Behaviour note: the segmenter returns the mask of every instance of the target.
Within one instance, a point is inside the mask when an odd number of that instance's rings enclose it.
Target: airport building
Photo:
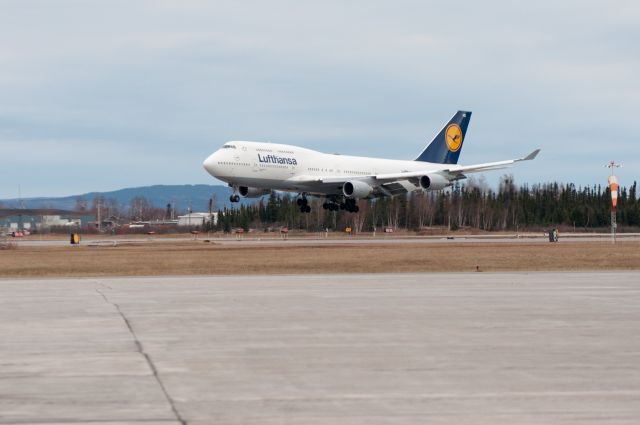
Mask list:
[[[62,226],[66,227],[73,226],[81,226],[82,222],[81,218],[64,218],[59,215],[43,215],[41,221],[37,224],[38,229],[43,229],[50,228],[56,226]]]
[[[212,212],[211,214],[207,212],[193,212],[188,214],[178,216],[178,221],[177,225],[180,227],[201,227],[211,222],[216,226],[218,219],[218,212]]]
[[[48,230],[54,227],[80,227],[89,223],[90,221],[95,220],[95,216],[88,214],[81,214],[56,210],[42,210],[42,211],[26,209],[24,210],[12,209],[10,210],[0,210],[0,227],[10,232],[25,230],[31,231],[36,230],[40,231],[44,230]]]
[[[53,230],[59,231],[63,229],[74,230],[87,227],[107,231],[114,231],[122,226],[124,230],[131,229],[153,227],[163,227],[168,229],[184,228],[201,228],[210,223],[218,224],[218,212],[192,212],[188,214],[178,216],[176,220],[162,220],[136,221],[126,224],[114,217],[109,217],[98,222],[95,215],[57,210],[30,210],[6,209],[0,211],[0,233],[5,234],[19,231],[40,232]]]
[[[218,212],[207,213],[209,212],[193,212],[188,214],[178,216],[176,220],[171,219],[159,220],[134,221],[128,224],[124,224],[124,228],[129,229],[143,229],[156,227],[171,228],[193,228],[197,227],[201,228],[205,225],[209,223],[217,224],[218,216]]]

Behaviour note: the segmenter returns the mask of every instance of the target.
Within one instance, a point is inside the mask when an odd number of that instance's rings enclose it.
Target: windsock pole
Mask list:
[[[616,233],[617,227],[616,216],[617,206],[618,192],[619,186],[617,178],[613,172],[614,168],[618,168],[622,166],[614,161],[611,161],[605,166],[611,169],[611,174],[608,179],[609,186],[610,190],[611,202],[611,229],[612,243],[616,243]]]

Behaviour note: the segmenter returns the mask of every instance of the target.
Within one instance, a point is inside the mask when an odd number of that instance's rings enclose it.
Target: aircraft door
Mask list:
[[[241,158],[241,156],[237,153],[233,155],[233,160],[231,164],[230,171],[231,176],[235,176],[239,169],[239,165]]]
[[[296,175],[297,169],[297,164],[292,164],[290,165],[289,174],[292,175]]]

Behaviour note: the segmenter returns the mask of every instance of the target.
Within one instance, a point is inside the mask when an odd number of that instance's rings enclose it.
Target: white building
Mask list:
[[[218,217],[218,213],[214,211],[211,215],[207,212],[194,212],[184,215],[178,216],[178,221],[177,225],[179,226],[192,227],[199,226],[201,227],[207,223],[213,220],[213,226],[217,224]]]
[[[81,226],[81,219],[69,219],[63,218],[59,215],[43,215],[41,221],[37,227],[40,228],[49,228],[55,226],[68,226],[66,227],[75,226]]]

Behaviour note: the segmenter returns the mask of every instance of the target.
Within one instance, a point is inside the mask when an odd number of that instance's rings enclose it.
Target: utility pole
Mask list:
[[[213,195],[209,200],[209,219],[207,227],[207,229],[211,229],[213,224],[213,218],[212,214],[213,204]]]
[[[102,229],[101,226],[101,198],[99,197],[98,196],[96,205],[97,209],[97,215],[98,227],[98,231],[100,234]]]
[[[25,208],[21,196],[21,187],[22,186],[18,185],[18,201],[19,207],[17,208],[23,209]],[[22,214],[21,212],[18,216],[19,220],[18,221],[18,230],[23,230],[23,223]]]

